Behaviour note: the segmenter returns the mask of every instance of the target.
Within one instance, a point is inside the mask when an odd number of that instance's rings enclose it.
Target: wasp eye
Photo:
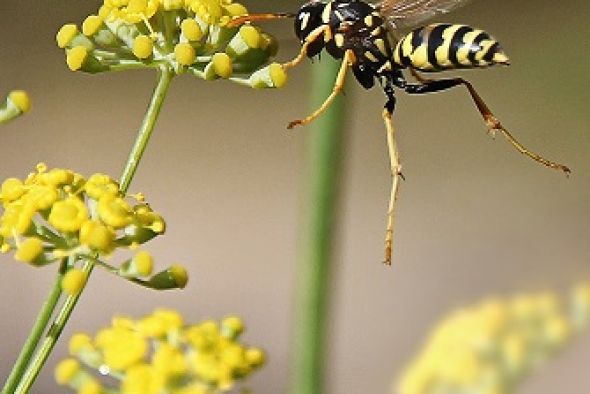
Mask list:
[[[322,2],[317,2],[310,2],[302,6],[299,10],[295,18],[295,33],[299,39],[303,42],[308,35],[315,29],[323,24],[322,19],[322,13],[326,4]]]

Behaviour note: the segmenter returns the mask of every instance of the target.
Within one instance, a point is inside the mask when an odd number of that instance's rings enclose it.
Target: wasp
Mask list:
[[[412,28],[433,17],[451,11],[470,0],[384,0],[375,4],[360,0],[307,1],[296,13],[249,14],[232,20],[229,24],[235,26],[248,22],[259,20],[293,18],[295,33],[301,43],[300,52],[293,60],[282,64],[285,69],[295,67],[307,57],[312,58],[324,50],[333,57],[342,61],[332,92],[316,110],[306,117],[290,122],[287,127],[291,128],[310,123],[327,109],[343,88],[346,74],[350,68],[356,79],[366,90],[378,83],[387,98],[382,114],[386,129],[392,179],[385,240],[385,264],[391,265],[394,221],[394,208],[402,175],[392,116],[396,104],[395,90],[399,89],[411,94],[423,94],[443,91],[461,85],[466,88],[483,119],[490,134],[501,133],[517,151],[546,166],[563,171],[566,175],[571,172],[567,166],[551,161],[528,149],[515,139],[494,115],[470,82],[462,78],[426,79],[418,72],[436,72],[453,69],[482,68],[495,65],[508,65],[509,61],[500,44],[485,31],[461,24],[430,24],[419,27],[398,38],[398,33],[403,29]],[[417,81],[414,83],[408,82],[402,73],[407,69]]]

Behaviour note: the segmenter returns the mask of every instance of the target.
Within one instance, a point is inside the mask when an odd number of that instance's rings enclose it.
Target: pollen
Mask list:
[[[76,71],[80,69],[83,65],[88,55],[88,51],[86,47],[82,46],[77,46],[67,51],[66,61],[68,66],[72,71]]]
[[[193,64],[195,60],[196,55],[195,50],[189,43],[180,43],[175,46],[174,50],[175,58],[179,64],[185,66],[189,66]]]
[[[140,35],[134,38],[132,51],[135,56],[140,59],[145,59],[149,58],[152,54],[153,48],[153,40],[149,37],[145,35]]]

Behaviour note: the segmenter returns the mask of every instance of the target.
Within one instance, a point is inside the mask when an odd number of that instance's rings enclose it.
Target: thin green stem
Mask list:
[[[48,331],[46,336],[34,358],[31,361],[14,394],[27,393],[30,389],[41,369],[55,345],[82,293],[83,288],[77,295],[71,295],[66,298],[65,301]],[[89,261],[85,261],[83,265],[82,270],[88,279],[95,265]]]
[[[314,122],[309,132],[305,206],[307,210],[304,224],[301,230],[302,248],[297,290],[297,303],[295,333],[294,360],[291,387],[291,394],[318,394],[323,392],[323,369],[326,350],[325,343],[326,319],[334,227],[336,216],[336,208],[338,185],[338,166],[343,145],[343,98],[336,99],[328,111]],[[312,87],[312,102],[315,108],[332,92],[334,80],[340,65],[327,58],[313,68]]]
[[[67,267],[65,258],[61,265],[57,276],[48,298],[45,301],[34,325],[31,330],[29,336],[24,344],[12,370],[1,392],[5,394],[13,393],[21,378],[25,372],[31,358],[55,309],[61,294],[61,280]]]
[[[154,127],[162,106],[171,81],[175,73],[166,66],[161,65],[159,69],[159,76],[157,85],[153,93],[152,98],[148,107],[134,144],[120,179],[120,188],[124,194],[128,189],[131,181],[136,171],[142,156],[145,150]]]
[[[23,394],[28,392],[53,349],[83,291],[74,296],[68,296],[61,307],[52,325],[48,330],[44,340],[32,359],[32,353],[37,347],[42,334],[46,329],[61,294],[61,280],[65,272],[65,268],[58,276],[55,286],[46,302],[30,337],[27,341],[24,349],[20,356],[14,371],[2,392],[4,394]],[[171,81],[174,75],[173,71],[165,66],[159,66],[159,72],[158,81],[135,142],[129,156],[120,180],[120,187],[123,194],[127,191],[139,164],[153,130]],[[94,262],[86,260],[81,270],[89,277],[94,267]],[[69,261],[67,267],[72,266],[74,262]]]

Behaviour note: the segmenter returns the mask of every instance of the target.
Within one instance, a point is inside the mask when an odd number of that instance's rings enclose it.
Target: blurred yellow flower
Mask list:
[[[563,302],[555,293],[545,293],[517,296],[510,299],[490,298],[477,305],[452,312],[435,327],[423,349],[402,375],[393,392],[399,394],[443,394],[480,393],[509,394],[514,392],[515,385],[524,378],[529,371],[565,345],[573,332],[582,328],[590,315],[590,284],[580,284],[574,289],[571,300]]]
[[[55,374],[57,382],[79,391],[96,389],[97,380],[90,372],[94,369],[102,374],[113,375],[120,386],[108,387],[103,389],[132,394],[168,393],[175,394],[212,394],[228,391],[238,382],[246,378],[264,363],[266,357],[261,349],[243,345],[238,340],[244,326],[240,318],[233,316],[227,317],[219,324],[212,320],[189,326],[184,325],[181,315],[170,309],[159,309],[149,315],[137,320],[125,317],[114,318],[111,326],[103,329],[93,338],[85,334],[75,334],[70,341],[69,349],[72,356],[58,364]]]

